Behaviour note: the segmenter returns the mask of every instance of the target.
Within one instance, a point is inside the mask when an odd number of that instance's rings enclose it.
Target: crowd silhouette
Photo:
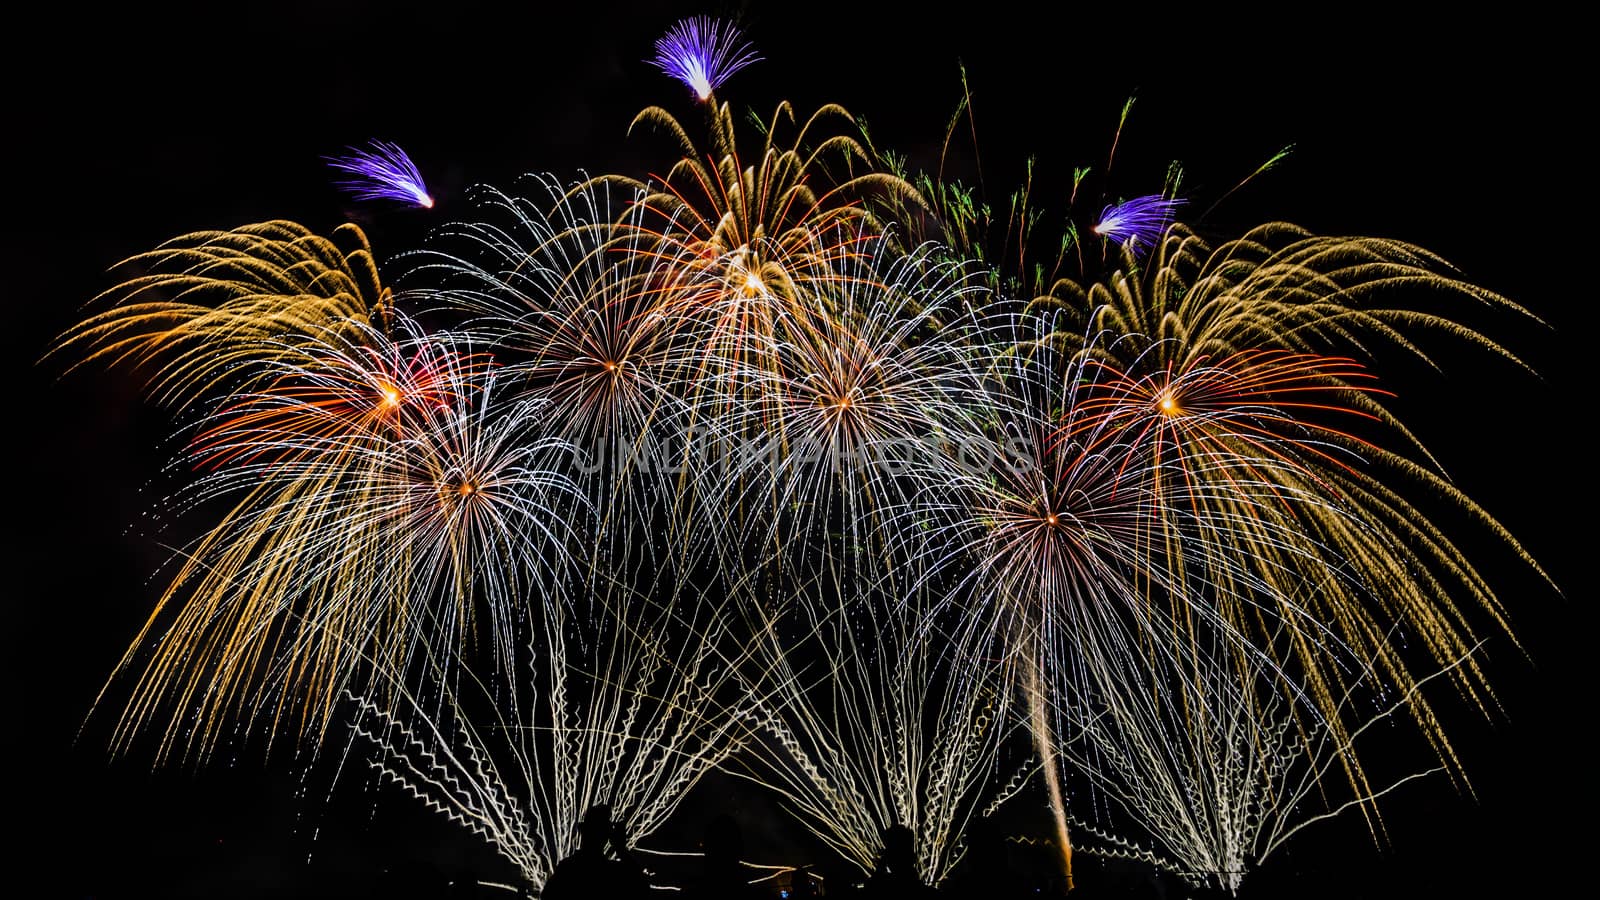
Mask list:
[[[650,892],[648,875],[629,849],[626,836],[612,818],[610,807],[601,803],[587,810],[579,826],[579,847],[573,854],[557,863],[542,892],[543,900],[599,900],[603,898],[624,898],[643,897]]]
[[[681,893],[685,900],[761,900],[768,895],[750,881],[750,871],[742,864],[743,847],[742,833],[736,821],[729,815],[723,814],[715,817],[706,826],[702,843],[703,859],[701,871],[687,884],[683,886]]]
[[[854,900],[1000,900],[1066,896],[1066,882],[1057,876],[1044,877],[1021,860],[1003,830],[992,820],[980,818],[973,821],[964,837],[966,849],[958,863],[937,888],[920,878],[914,832],[902,823],[893,823],[881,833],[881,849],[870,872],[834,867],[818,873],[809,865],[782,872],[782,877],[746,864],[744,836],[736,819],[725,813],[711,818],[704,828],[698,866],[675,877],[651,872],[635,853],[609,807],[603,804],[588,809],[580,823],[578,849],[557,864],[540,895],[545,900],[629,900],[662,895],[655,887],[671,888],[683,900],[808,900],[845,897]],[[1072,898],[1086,900],[1107,896],[1160,898],[1167,895],[1158,872],[1132,863],[1082,861]],[[1034,854],[1054,854],[1048,846],[1032,846]]]

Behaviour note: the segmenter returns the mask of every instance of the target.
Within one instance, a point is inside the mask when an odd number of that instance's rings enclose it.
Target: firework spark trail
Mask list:
[[[899,512],[916,494],[952,480],[942,442],[966,418],[976,390],[977,376],[962,350],[937,338],[940,321],[959,312],[978,286],[964,266],[937,263],[928,247],[904,256],[894,252],[888,238],[878,238],[832,281],[812,283],[801,294],[806,306],[778,316],[770,344],[715,364],[721,373],[709,391],[717,433],[731,442],[712,502],[725,508],[752,508],[759,516],[734,537],[746,542],[745,550],[781,546],[786,557],[809,557],[825,566],[843,565],[855,554],[873,555],[872,570],[894,570],[885,548],[904,542],[878,533],[882,528],[907,522]],[[762,509],[774,513],[761,522]]]
[[[680,20],[655,43],[655,56],[649,61],[668,75],[682,82],[692,90],[700,101],[708,101],[715,90],[739,70],[761,59],[734,23],[707,16],[698,16]]]
[[[338,182],[340,187],[350,192],[358,200],[390,200],[421,208],[432,208],[435,200],[428,191],[420,171],[405,152],[395,143],[373,140],[364,148],[349,147],[346,155],[325,159],[330,167],[353,177]]]
[[[728,625],[717,612],[688,598],[672,599],[686,587],[681,580],[635,594],[639,586],[609,580],[588,585],[587,600],[543,611],[534,648],[523,673],[525,694],[536,699],[511,716],[486,682],[470,681],[464,689],[447,691],[440,705],[405,696],[399,704],[360,699],[351,744],[368,743],[378,755],[371,763],[381,781],[394,783],[415,799],[476,834],[520,869],[528,887],[539,891],[558,861],[576,851],[577,827],[586,810],[598,803],[610,804],[631,846],[658,830],[701,778],[747,746],[754,695],[738,683],[747,652],[727,646]]]
[[[1157,195],[1135,197],[1122,203],[1107,206],[1092,229],[1094,233],[1123,246],[1136,255],[1141,254],[1157,244],[1166,230],[1172,223],[1179,208],[1184,205],[1185,200]]]
[[[1338,773],[1364,731],[1406,709],[1426,683],[1463,663],[1465,658],[1421,680],[1394,702],[1370,708],[1376,670],[1368,666],[1340,700],[1341,728],[1328,727],[1316,709],[1300,707],[1296,697],[1307,694],[1238,671],[1233,648],[1214,641],[1194,659],[1177,666],[1157,664],[1141,669],[1095,669],[1083,695],[1052,707],[1057,720],[1067,767],[1107,801],[1097,822],[1074,814],[1077,833],[1088,836],[1097,855],[1142,859],[1178,874],[1197,887],[1210,885],[1236,893],[1249,869],[1257,867],[1299,829],[1358,807],[1364,811],[1381,797],[1413,779],[1443,771],[1442,765],[1402,776],[1381,787],[1363,787],[1340,798]]]
[[[228,231],[203,231],[184,235],[117,264],[138,272],[90,302],[114,304],[76,324],[58,339],[45,358],[76,354],[67,371],[93,363],[128,368],[145,379],[147,392],[158,402],[181,409],[197,401],[255,389],[262,378],[273,376],[272,359],[335,339],[362,340],[388,330],[392,307],[390,291],[381,284],[371,248],[359,226],[344,223],[325,238],[294,222],[280,220],[248,225]]]
[[[1020,723],[1012,709],[999,645],[956,653],[935,638],[941,616],[927,597],[886,595],[879,585],[821,579],[792,593],[786,607],[769,612],[761,602],[747,601],[763,682],[770,685],[756,714],[767,739],[753,742],[739,772],[775,792],[786,807],[822,841],[867,873],[883,849],[883,834],[893,823],[905,824],[914,834],[919,878],[933,886],[942,881],[963,852],[962,836],[973,819],[988,815],[1026,782],[1012,773],[1032,771],[1032,761],[1006,763],[1003,752]]]
[[[537,430],[542,411],[538,401],[501,402],[493,370],[445,336],[413,336],[376,352],[351,354],[341,344],[280,359],[278,376],[261,392],[242,398],[205,424],[192,459],[209,472],[175,498],[177,505],[227,508],[222,521],[176,560],[178,571],[118,668],[135,679],[117,734],[118,745],[146,727],[162,730],[161,753],[208,752],[236,714],[249,726],[261,720],[269,736],[297,733],[321,740],[340,692],[373,683],[366,659],[391,672],[452,668],[454,656],[480,640],[498,667],[512,661],[528,602],[558,603],[554,585],[564,572],[572,533],[572,484],[562,471],[570,446]],[[383,348],[385,339],[374,333],[368,343]]]

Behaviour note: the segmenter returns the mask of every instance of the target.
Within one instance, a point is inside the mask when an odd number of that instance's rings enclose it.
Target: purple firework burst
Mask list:
[[[403,150],[396,144],[374,140],[369,142],[367,149],[347,148],[350,155],[326,158],[331,167],[355,177],[337,182],[339,186],[351,192],[357,200],[394,200],[422,208],[432,208],[435,202],[427,189],[419,170]]]
[[[743,67],[761,59],[732,22],[705,16],[682,19],[655,43],[655,56],[650,62],[687,85],[704,101],[733,74]]]
[[[1136,253],[1154,244],[1172,221],[1177,209],[1187,201],[1177,198],[1167,198],[1163,195],[1147,195],[1134,198],[1119,204],[1107,206],[1092,229],[1094,233],[1127,246]]]

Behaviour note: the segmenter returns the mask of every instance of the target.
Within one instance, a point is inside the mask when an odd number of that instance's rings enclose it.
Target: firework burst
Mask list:
[[[648,107],[636,116],[632,128],[646,123],[668,134],[683,155],[663,177],[645,182],[618,179],[644,192],[643,204],[655,214],[646,224],[661,245],[678,245],[664,254],[709,271],[722,293],[751,294],[790,302],[796,281],[829,277],[857,247],[847,239],[861,234],[863,225],[882,230],[860,201],[868,195],[892,193],[917,201],[919,196],[909,184],[879,169],[864,133],[846,110],[834,104],[822,107],[802,124],[789,143],[779,137],[796,122],[792,108],[783,102],[763,129],[764,142],[754,159],[743,160],[737,145],[733,116],[726,103],[712,109],[710,147],[702,153],[677,119],[659,107]],[[820,134],[832,121],[844,125],[844,133]],[[698,303],[706,295],[690,293],[684,299]]]
[[[1094,415],[1122,419],[1131,441],[1142,442],[1191,484],[1184,490],[1226,526],[1212,530],[1212,540],[1234,543],[1256,582],[1273,598],[1304,597],[1304,620],[1324,623],[1346,645],[1383,668],[1398,690],[1414,683],[1387,632],[1395,621],[1470,695],[1485,703],[1486,682],[1475,658],[1454,667],[1479,640],[1466,610],[1475,605],[1499,628],[1510,631],[1500,600],[1452,538],[1410,499],[1418,488],[1482,527],[1538,570],[1514,537],[1440,474],[1432,457],[1387,409],[1362,364],[1326,354],[1338,347],[1370,354],[1383,345],[1428,359],[1411,334],[1433,330],[1510,359],[1510,354],[1481,334],[1440,313],[1382,305],[1399,291],[1417,291],[1520,313],[1510,301],[1457,279],[1439,259],[1410,245],[1380,239],[1315,237],[1287,225],[1268,225],[1214,250],[1175,225],[1139,278],[1119,274],[1068,299],[1066,305],[1088,313],[1082,356],[1106,361],[1114,394],[1092,402]],[[1300,666],[1330,720],[1341,691],[1336,667],[1318,659],[1320,642],[1282,648]],[[1454,756],[1425,703],[1414,710],[1446,759]],[[1238,505],[1240,478],[1279,500]],[[1219,598],[1248,596],[1244,590],[1224,590]],[[1307,595],[1302,583],[1320,585]]]
[[[951,480],[943,444],[966,418],[976,390],[977,376],[962,350],[937,337],[943,320],[961,316],[978,283],[964,266],[935,262],[931,247],[904,256],[893,251],[889,237],[879,237],[831,281],[808,284],[804,306],[778,315],[768,344],[724,362],[710,401],[718,416],[717,433],[737,445],[726,452],[718,503],[729,508],[751,510],[754,520],[734,532],[754,546],[785,547],[785,553],[840,563],[856,552],[875,554],[874,566],[887,562],[886,548],[904,542],[877,532],[910,521],[902,512],[915,494]]]
[[[484,186],[474,190],[478,219],[441,228],[428,248],[411,255],[406,299],[466,319],[461,329],[495,351],[505,383],[521,395],[545,403],[552,432],[571,442],[579,456],[573,474],[597,514],[592,520],[619,555],[612,563],[627,568],[626,557],[697,545],[699,533],[715,518],[683,514],[696,485],[694,437],[704,426],[692,404],[698,382],[717,377],[681,315],[672,312],[673,299],[688,289],[679,280],[697,271],[667,254],[640,224],[649,212],[632,190],[595,179],[575,188],[545,174],[524,178],[517,195]]]
[[[705,773],[726,765],[772,789],[815,835],[865,870],[893,822],[911,827],[921,878],[937,884],[962,853],[958,834],[1042,771],[1070,868],[1069,820],[1104,851],[1133,854],[1227,889],[1305,824],[1355,806],[1377,834],[1374,783],[1355,747],[1362,732],[1404,710],[1451,775],[1460,765],[1422,690],[1430,668],[1484,708],[1493,700],[1475,656],[1484,616],[1509,634],[1503,603],[1431,510],[1467,518],[1537,569],[1508,532],[1457,488],[1394,413],[1373,372],[1387,353],[1431,363],[1422,335],[1442,335],[1511,359],[1495,341],[1459,322],[1460,305],[1524,313],[1419,248],[1378,238],[1320,237],[1274,222],[1214,248],[1177,220],[1179,169],[1159,194],[1076,214],[1040,256],[1032,168],[1008,207],[940,176],[911,182],[844,108],[827,104],[806,119],[782,102],[742,149],[720,86],[759,57],[731,23],[685,18],[657,42],[651,63],[695,91],[710,130],[700,142],[660,106],[634,117],[675,144],[664,176],[529,177],[508,191],[476,187],[472,220],[446,225],[406,259],[408,316],[398,313],[362,231],[348,224],[324,236],[285,220],[185,235],[123,263],[134,271],[47,353],[136,372],[155,401],[199,418],[178,467],[196,480],[171,498],[179,520],[204,522],[100,698],[132,682],[112,745],[155,730],[161,757],[208,754],[235,733],[322,744],[343,711],[378,775],[490,842],[539,891],[590,805],[610,803],[633,842],[656,831]],[[398,146],[377,141],[327,161],[357,198],[433,206],[418,169]],[[1065,807],[1074,778],[1113,813],[1103,819]],[[1078,227],[1106,240],[1091,276]],[[1031,732],[1035,759],[1007,759],[1019,732]],[[1323,815],[1304,802],[1343,794]],[[1070,208],[1089,169],[1073,171]],[[1058,277],[1075,254],[1079,281]]]
[[[524,603],[552,601],[571,535],[571,482],[561,471],[568,444],[539,434],[540,404],[534,401],[501,403],[493,369],[447,338],[415,336],[390,344],[376,333],[366,342],[381,349],[351,354],[340,344],[298,352],[261,391],[240,398],[207,421],[194,444],[193,462],[209,472],[175,498],[178,506],[228,509],[220,523],[177,559],[178,571],[119,667],[136,678],[117,736],[121,742],[145,726],[162,731],[161,753],[192,749],[205,753],[239,718],[245,731],[260,718],[268,735],[304,734],[319,742],[342,691],[370,689],[376,668],[388,673],[450,671],[459,654],[486,652],[501,669],[516,658]]]
[[[1294,555],[1308,540],[1293,516],[1274,511],[1322,503],[1318,494],[1276,473],[1297,461],[1253,449],[1244,423],[1217,429],[1245,439],[1186,461],[1190,471],[1157,450],[1162,442],[1122,421],[1127,393],[1103,365],[1073,349],[1081,344],[1060,336],[1049,318],[1003,316],[977,323],[971,342],[991,349],[978,416],[963,441],[962,477],[942,485],[915,509],[930,534],[907,551],[927,553],[926,571],[952,574],[972,639],[985,642],[997,630],[1017,657],[1016,686],[1027,699],[1030,722],[1061,829],[1060,840],[1069,847],[1056,734],[1080,725],[1054,717],[1051,706],[1085,696],[1094,684],[1165,665],[1176,669],[1211,658],[1196,648],[1202,635],[1211,635],[1230,649],[1235,671],[1278,673],[1277,648],[1250,642],[1261,621],[1294,635],[1301,652],[1323,661],[1348,659],[1345,646],[1283,573],[1259,558],[1325,566],[1323,555]],[[1146,414],[1163,416],[1162,391],[1149,391],[1136,407]],[[1351,779],[1360,783],[1359,767],[1350,761]],[[1264,371],[1256,373],[1265,384],[1275,380]],[[1198,391],[1183,401],[1198,404]]]
[[[492,348],[525,393],[548,401],[554,408],[553,422],[575,443],[590,445],[609,435],[642,439],[654,423],[670,417],[671,383],[692,365],[672,319],[661,308],[679,287],[671,280],[683,271],[676,258],[656,255],[653,241],[647,247],[639,221],[646,213],[635,194],[595,180],[572,188],[547,175],[528,176],[516,195],[485,186],[475,190],[474,201],[481,214],[478,221],[452,223],[436,233],[429,248],[409,255],[409,301],[466,315],[462,329]]]

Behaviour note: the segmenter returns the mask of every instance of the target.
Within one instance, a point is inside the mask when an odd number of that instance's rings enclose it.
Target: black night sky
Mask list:
[[[1463,538],[1510,608],[1522,648],[1496,634],[1485,658],[1503,710],[1487,719],[1460,703],[1440,702],[1475,794],[1434,778],[1407,787],[1385,806],[1386,845],[1376,848],[1357,817],[1307,829],[1245,884],[1246,896],[1543,896],[1591,882],[1593,597],[1579,571],[1579,539],[1590,535],[1592,440],[1577,371],[1589,361],[1589,162],[1579,132],[1593,102],[1576,90],[1575,22],[1408,18],[1391,8],[1280,7],[1270,16],[1221,13],[1208,4],[1174,16],[1142,5],[861,3],[455,3],[237,3],[162,9],[47,4],[10,23],[4,84],[10,234],[4,245],[13,420],[6,432],[14,496],[8,528],[9,798],[13,897],[381,897],[400,872],[415,884],[507,876],[506,867],[472,837],[386,793],[375,814],[362,796],[303,797],[293,765],[248,750],[204,768],[151,770],[149,754],[111,759],[101,718],[78,732],[100,687],[159,594],[160,535],[139,527],[166,449],[167,424],[123,376],[94,372],[64,378],[34,361],[91,297],[113,284],[112,264],[182,232],[288,217],[321,231],[356,217],[385,257],[413,247],[429,226],[466,211],[463,188],[535,171],[649,173],[671,163],[671,146],[625,130],[635,111],[653,102],[688,115],[688,93],[645,62],[654,39],[682,15],[735,12],[764,57],[718,95],[767,115],[784,98],[802,112],[836,101],[867,122],[875,142],[931,166],[961,93],[960,66],[970,79],[983,177],[997,197],[1010,192],[1033,154],[1044,192],[1104,158],[1124,100],[1138,97],[1115,162],[1123,195],[1158,192],[1168,161],[1181,160],[1201,209],[1287,144],[1295,150],[1197,223],[1224,236],[1278,218],[1318,232],[1390,236],[1426,247],[1546,320],[1548,329],[1497,317],[1470,318],[1539,373],[1439,344],[1444,370],[1383,373],[1397,408],[1460,486],[1523,541],[1565,593],[1557,594],[1488,539]],[[373,137],[399,142],[419,164],[440,202],[432,212],[353,205],[333,187],[322,157]],[[759,797],[730,801],[767,862],[798,845],[798,831]]]

